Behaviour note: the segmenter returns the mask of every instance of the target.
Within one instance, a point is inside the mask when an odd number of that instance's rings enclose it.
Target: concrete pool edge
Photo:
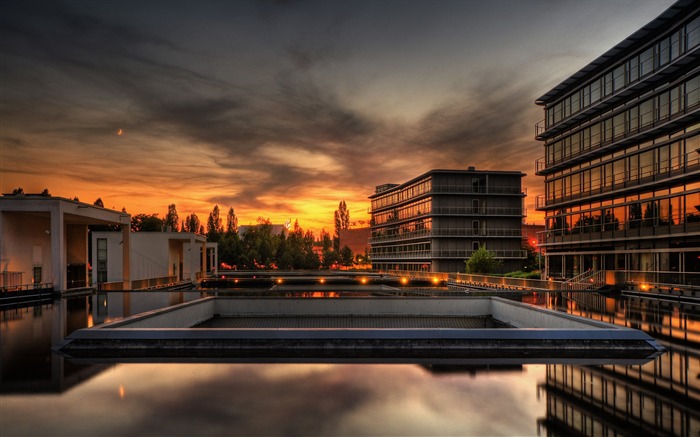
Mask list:
[[[185,359],[189,357],[208,359],[284,358],[291,359],[402,359],[449,359],[536,360],[569,359],[600,360],[649,359],[663,352],[664,348],[645,332],[494,297],[462,298],[349,298],[345,299],[235,298],[208,297],[204,299],[145,313],[114,322],[76,331],[58,349],[69,356],[78,358],[135,359],[147,357],[163,359]],[[301,317],[320,314],[347,317],[356,314],[380,318],[429,315],[434,316],[463,316],[488,315],[517,327],[504,329],[455,329],[451,328],[389,329],[362,328],[358,329],[310,328],[250,328],[246,329],[188,328],[202,321],[217,316],[263,315],[272,317],[284,315]],[[528,322],[535,327],[524,327]]]

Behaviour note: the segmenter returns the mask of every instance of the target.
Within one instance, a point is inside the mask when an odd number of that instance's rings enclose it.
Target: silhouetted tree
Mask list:
[[[23,188],[21,187],[20,187],[13,189],[12,195],[21,195],[25,194]]]
[[[228,234],[233,233],[237,233],[238,229],[238,220],[235,214],[233,207],[230,207],[227,214],[226,221],[226,228],[225,232]]]
[[[334,249],[339,252],[340,246],[340,230],[344,230],[349,229],[350,218],[345,201],[342,199],[337,210],[336,210],[334,214],[334,226],[335,230],[334,241]]]
[[[93,205],[96,206],[103,208],[104,208],[104,204],[101,198],[99,197],[94,201]]]
[[[168,204],[168,211],[164,220],[164,226],[171,231],[177,232],[179,228],[179,216],[177,212],[176,205],[174,204]]]
[[[200,221],[197,215],[193,212],[188,216],[186,218],[183,225],[184,232],[188,232],[197,233],[199,232],[201,226]]]
[[[220,216],[220,211],[218,205],[215,205],[212,211],[209,215],[207,222],[207,237],[209,241],[218,241],[220,236],[223,232],[223,228],[222,223]]]
[[[42,196],[47,197],[51,197],[51,195],[48,189],[49,188],[45,188],[40,194]]]
[[[155,214],[138,214],[131,217],[131,230],[135,232],[158,232],[162,231],[163,223],[162,219],[159,218],[157,213]]]

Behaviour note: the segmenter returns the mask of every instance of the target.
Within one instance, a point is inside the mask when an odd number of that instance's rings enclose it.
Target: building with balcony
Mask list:
[[[675,284],[700,284],[700,122],[700,2],[680,0],[658,17],[536,100],[545,110],[545,119],[536,126],[536,138],[544,143],[544,156],[536,161],[536,174],[544,177],[545,194],[536,198],[536,208],[546,214],[546,228],[542,245],[546,253],[546,274],[551,278],[576,278],[591,272],[605,272],[605,281],[628,286],[671,288]]]
[[[521,179],[525,174],[515,171],[481,171],[471,167],[466,170],[432,170],[402,184],[385,184],[377,187],[375,193],[369,197],[371,201],[371,222],[370,255],[373,269],[383,271],[446,272],[464,272],[466,260],[481,246],[494,253],[501,263],[503,272],[520,270],[526,257],[522,247],[522,234],[521,225],[525,212],[523,206],[524,192],[521,186]]]

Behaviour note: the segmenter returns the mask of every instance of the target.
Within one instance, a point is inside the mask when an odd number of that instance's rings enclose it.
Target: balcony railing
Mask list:
[[[476,194],[503,194],[524,195],[528,194],[526,188],[518,186],[505,186],[483,185],[478,185],[474,186],[468,185],[433,185],[430,193],[453,193]]]
[[[444,228],[442,229],[424,230],[405,232],[401,232],[397,234],[387,235],[380,235],[372,237],[368,240],[370,244],[382,243],[384,242],[399,241],[422,238],[451,237],[470,237],[474,236],[495,237],[504,237],[523,238],[522,229],[490,228],[486,229],[456,228]]]
[[[628,170],[615,173],[607,177],[592,179],[588,183],[573,185],[569,188],[549,191],[549,201],[542,194],[535,197],[535,205],[537,209],[555,205],[565,202],[584,198],[603,193],[637,186],[651,182],[655,182],[680,176],[700,170],[700,148],[685,154],[683,158],[676,161],[667,159],[653,164],[642,166],[633,174]]]
[[[466,207],[437,207],[432,209],[432,215],[487,215],[516,216],[520,217],[525,215],[523,208],[501,207],[480,207],[476,208]]]
[[[471,250],[423,250],[419,251],[411,251],[387,253],[381,253],[371,252],[370,256],[373,261],[379,261],[403,259],[422,259],[445,258],[456,258],[465,260],[471,257],[475,251]],[[501,251],[497,250],[492,252],[497,259],[523,259],[527,257],[526,252],[522,250]]]

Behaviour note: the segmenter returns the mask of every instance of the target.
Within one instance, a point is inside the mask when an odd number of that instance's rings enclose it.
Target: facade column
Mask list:
[[[123,264],[122,269],[122,290],[131,290],[130,269],[130,223],[128,224],[122,224],[122,260]]]
[[[59,201],[50,208],[50,216],[51,224],[50,228],[51,238],[51,271],[53,287],[55,291],[65,291],[67,287],[66,280],[67,271],[65,234],[64,215]]]
[[[198,269],[197,264],[199,263],[198,258],[200,257],[196,253],[198,247],[196,244],[195,235],[196,234],[192,233],[190,239],[190,280],[194,285],[196,282],[196,273]]]
[[[200,272],[202,273],[202,278],[206,276],[207,253],[206,240],[206,238],[202,243],[201,264],[201,268]]]

